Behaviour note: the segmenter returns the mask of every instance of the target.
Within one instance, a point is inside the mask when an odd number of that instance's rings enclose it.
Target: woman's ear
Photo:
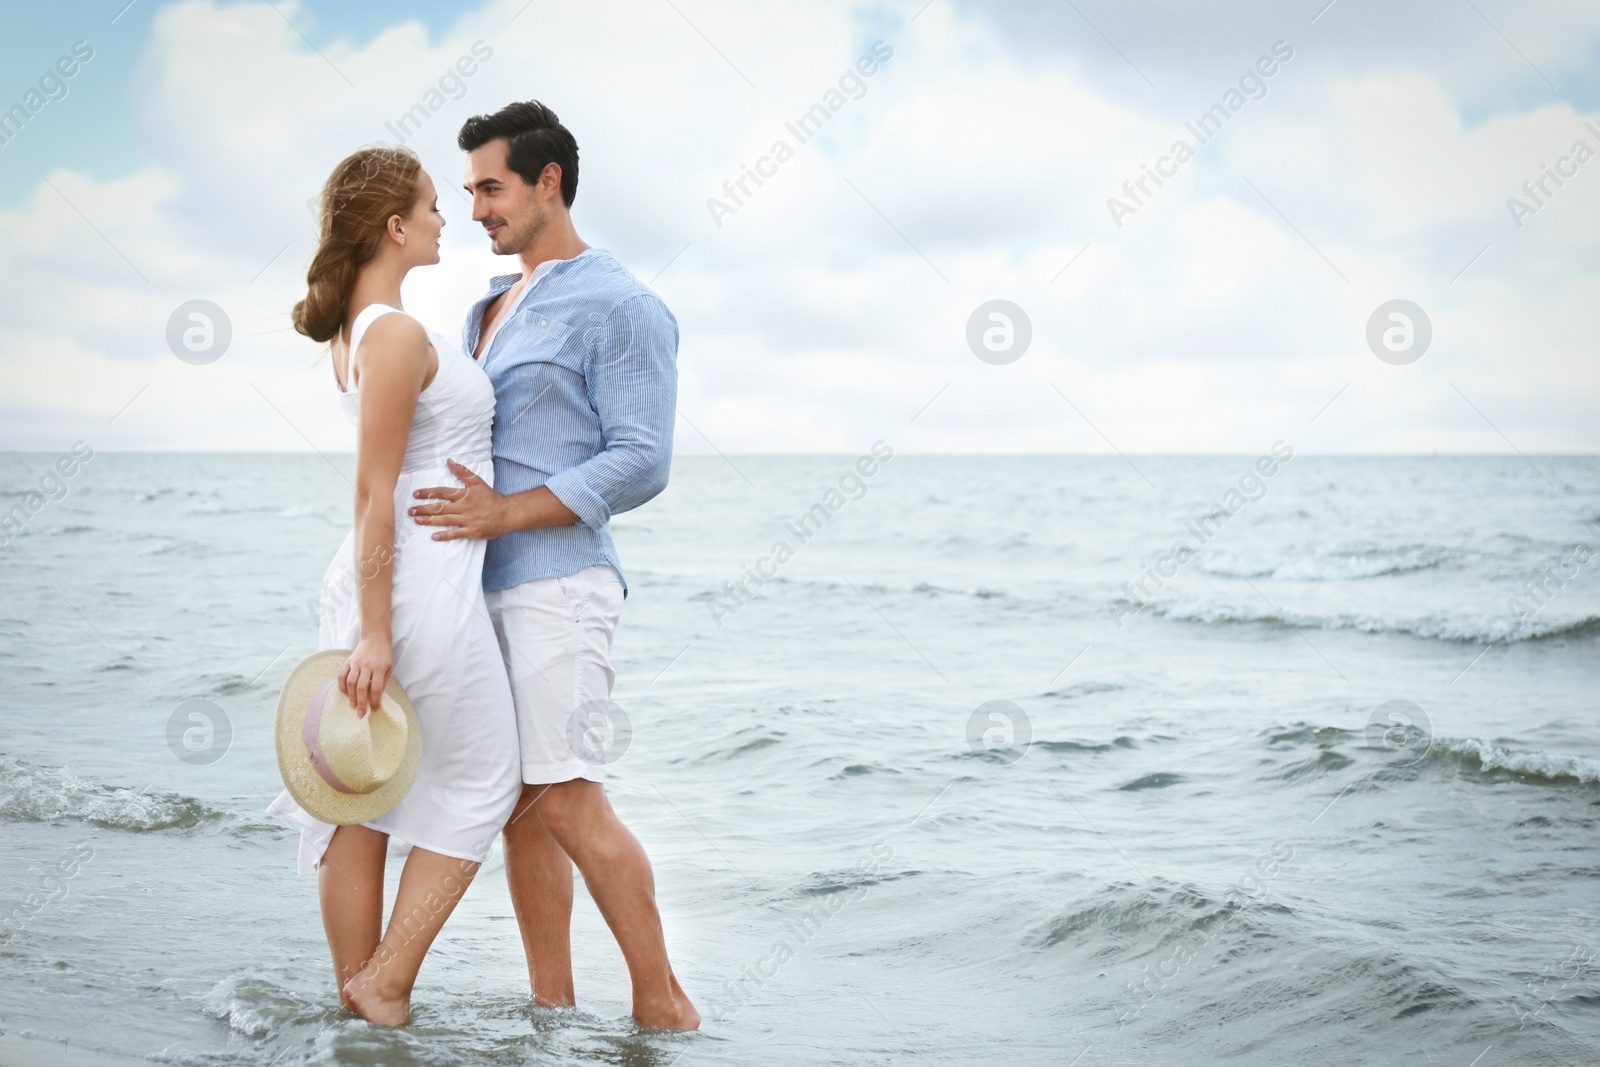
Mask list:
[[[387,232],[389,237],[402,247],[406,242],[406,238],[402,216],[396,214],[390,216],[387,222]]]

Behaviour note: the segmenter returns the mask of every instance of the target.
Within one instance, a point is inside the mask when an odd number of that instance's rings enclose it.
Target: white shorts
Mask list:
[[[509,677],[517,721],[522,781],[531,784],[551,784],[580,778],[604,782],[605,754],[592,743],[592,723],[605,712],[615,677],[610,661],[611,643],[624,600],[622,582],[612,566],[600,563],[565,577],[537,579],[484,595]]]

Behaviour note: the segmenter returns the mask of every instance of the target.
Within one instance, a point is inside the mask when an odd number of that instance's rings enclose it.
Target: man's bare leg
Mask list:
[[[535,812],[535,799],[549,786],[524,784],[516,809],[503,831],[507,880],[526,955],[533,1002],[542,1006],[572,1006],[575,1002],[571,960],[570,929],[573,900],[573,863]]]
[[[579,779],[543,787],[535,802],[538,815],[554,839],[579,867],[588,889],[621,948],[632,981],[633,1019],[643,1027],[697,1030],[701,1016],[679,986],[668,960],[660,917],[655,900],[653,873],[643,847],[615,814],[601,784]]]

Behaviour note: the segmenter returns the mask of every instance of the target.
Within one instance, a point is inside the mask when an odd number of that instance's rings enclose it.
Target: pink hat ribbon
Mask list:
[[[342,793],[357,794],[356,790],[350,788],[338,777],[327,761],[319,741],[320,725],[326,696],[335,682],[330,679],[321,686],[312,698],[303,725],[302,734],[308,750],[312,766],[329,786]]]

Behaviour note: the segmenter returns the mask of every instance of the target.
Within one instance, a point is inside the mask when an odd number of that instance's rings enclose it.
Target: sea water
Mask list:
[[[312,879],[296,877],[294,835],[261,812],[279,788],[271,735],[277,690],[294,662],[314,650],[317,582],[350,523],[350,456],[94,454],[60,475],[54,453],[0,454],[0,500],[13,510],[0,547],[0,1063],[851,1064],[1600,1063],[1600,743],[1596,734],[1600,647],[1600,463],[1591,457],[882,457],[678,456],[667,492],[613,524],[631,590],[618,634],[608,793],[652,857],[671,958],[706,1022],[695,1036],[641,1032],[630,1025],[626,968],[580,882],[574,924],[577,1009],[534,1009],[498,850],[445,929],[420,974],[410,1030],[378,1031],[338,1009]]]

